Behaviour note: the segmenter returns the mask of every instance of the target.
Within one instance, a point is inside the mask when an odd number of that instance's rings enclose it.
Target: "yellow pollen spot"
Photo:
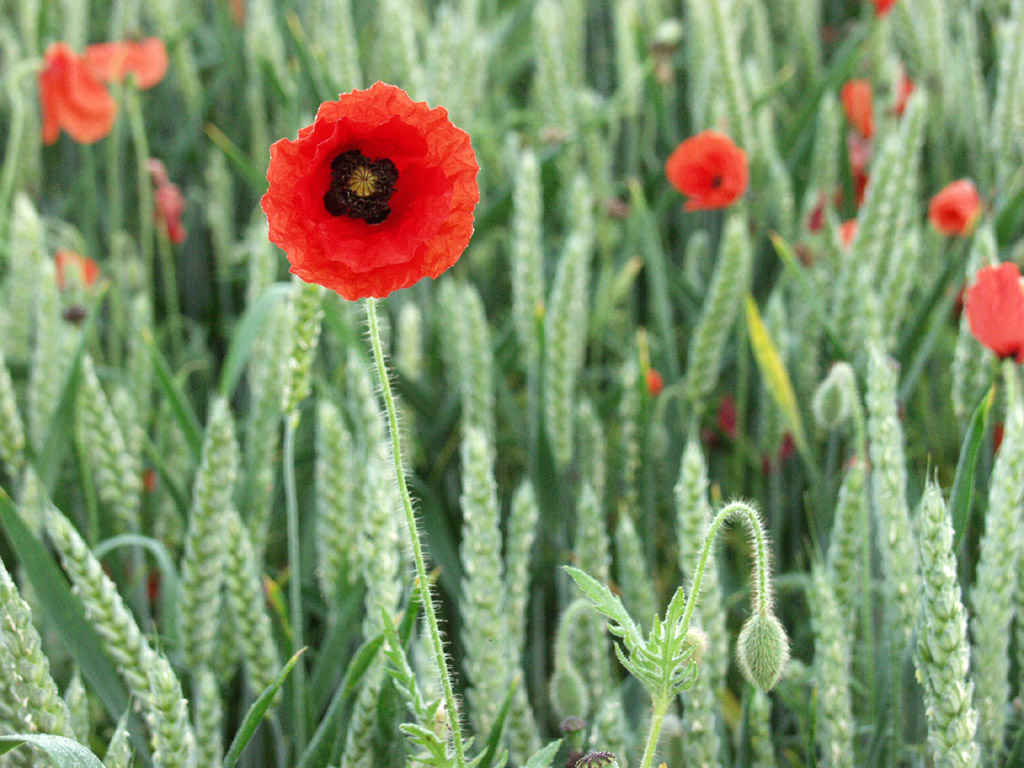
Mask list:
[[[349,190],[359,197],[366,197],[371,195],[375,192],[377,179],[376,175],[372,170],[365,166],[359,166],[353,171],[348,183]]]

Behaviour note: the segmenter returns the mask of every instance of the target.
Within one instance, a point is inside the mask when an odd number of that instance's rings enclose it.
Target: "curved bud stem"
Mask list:
[[[683,632],[687,631],[699,595],[703,575],[711,549],[719,529],[724,522],[731,518],[739,518],[746,526],[755,546],[754,560],[756,585],[752,595],[752,611],[764,617],[771,611],[772,593],[768,555],[763,526],[757,513],[753,507],[743,501],[734,501],[725,506],[714,518],[706,533],[699,560],[681,619]]]

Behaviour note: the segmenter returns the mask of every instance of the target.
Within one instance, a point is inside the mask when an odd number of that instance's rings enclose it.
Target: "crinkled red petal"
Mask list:
[[[402,89],[379,83],[364,91],[356,91],[321,105],[314,123],[301,130],[296,141],[284,139],[272,145],[268,177],[269,187],[261,202],[270,224],[269,237],[287,253],[293,273],[307,281],[322,284],[349,299],[385,296],[426,276],[436,277],[457,261],[473,233],[473,210],[480,197],[475,177],[479,169],[467,134],[451,124],[445,110],[412,101]],[[390,158],[399,176],[389,203],[392,212],[383,223],[371,225],[360,219],[329,215],[322,200],[330,184],[330,164],[340,153],[356,148],[368,159]]]

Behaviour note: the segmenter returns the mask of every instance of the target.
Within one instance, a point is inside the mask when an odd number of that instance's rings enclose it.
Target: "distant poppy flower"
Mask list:
[[[58,42],[51,45],[45,53],[44,64],[38,76],[38,85],[42,116],[42,140],[44,144],[55,144],[62,128],[75,141],[87,144],[94,143],[108,135],[113,126],[117,109],[116,102],[82,59],[66,43]]]
[[[665,170],[669,182],[682,193],[690,198],[683,207],[688,211],[728,207],[744,194],[747,188],[749,176],[746,153],[726,135],[712,131],[704,131],[681,142],[666,161]]]
[[[873,97],[871,83],[864,79],[854,79],[846,82],[842,87],[840,95],[845,114],[849,123],[863,138],[868,139],[873,138],[875,130],[873,118]]]
[[[823,192],[819,194],[815,205],[808,214],[806,225],[808,232],[812,233],[816,233],[821,230],[824,224],[825,210],[828,200],[827,195]]]
[[[838,230],[840,241],[844,248],[848,248],[853,241],[858,230],[858,221],[855,219],[850,219],[840,224]]]
[[[56,271],[56,281],[59,289],[63,291],[68,282],[79,282],[86,287],[92,286],[98,278],[100,273],[99,265],[93,260],[83,256],[73,251],[65,250],[58,250],[54,256]],[[70,271],[77,273],[77,277],[72,278]]]
[[[649,368],[645,375],[645,381],[649,393],[652,397],[656,397],[664,390],[664,380],[661,374],[655,368]]]
[[[855,203],[858,207],[863,203],[869,178],[867,172],[873,148],[873,141],[865,138],[854,132],[850,132],[847,137],[847,142],[850,170],[853,183],[854,199]]]
[[[973,182],[966,178],[950,183],[933,197],[929,205],[928,217],[933,227],[941,233],[949,235],[968,235],[973,229],[981,209],[981,198]]]
[[[887,14],[895,4],[897,0],[873,0],[877,16],[883,16]]]
[[[269,239],[286,251],[293,273],[306,281],[320,284],[350,299],[386,296],[427,276],[435,278],[458,261],[473,232],[473,210],[480,197],[476,177],[479,168],[467,133],[453,126],[444,107],[431,109],[394,86],[378,83],[366,90],[341,95],[338,100],[321,104],[313,124],[300,130],[296,142],[285,138],[272,145],[267,177],[270,186],[261,203],[269,222]]]
[[[1024,363],[1024,290],[1021,285],[1019,268],[1012,262],[1005,262],[995,266],[986,267],[978,271],[975,283],[967,290],[965,309],[970,330],[982,345],[990,349],[1002,358],[1014,357],[1018,363]]]
[[[734,398],[730,395],[725,395],[720,402],[716,418],[716,423],[719,430],[729,439],[735,439],[737,432],[737,410]]]
[[[176,244],[184,242],[186,233],[181,221],[185,206],[185,201],[178,186],[169,181],[164,164],[158,159],[151,157],[148,168],[152,182],[154,186],[154,217],[165,227],[169,241]]]
[[[899,117],[903,115],[909,98],[913,93],[916,87],[914,80],[909,77],[906,73],[902,73],[896,95],[896,99],[893,110],[895,115]]]
[[[133,41],[122,41],[102,43],[87,46],[84,53],[84,60],[96,77],[107,82],[121,83],[130,72],[135,76],[137,86],[141,89],[148,89],[159,83],[165,75],[168,67],[168,57],[165,44],[160,38],[150,37],[137,42]]]

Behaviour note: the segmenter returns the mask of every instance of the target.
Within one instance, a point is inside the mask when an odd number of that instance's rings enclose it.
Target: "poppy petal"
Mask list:
[[[982,345],[990,349],[1002,358],[1013,356],[1020,363],[1024,363],[1024,290],[1021,285],[1019,269],[1015,263],[1006,262],[981,269],[977,274],[975,283],[968,289],[965,300],[965,309],[970,330]]]
[[[58,42],[51,45],[45,54],[44,65],[38,76],[39,96],[43,115],[42,138],[44,143],[51,144],[57,140],[60,128],[65,130],[72,139],[81,143],[93,143],[105,137],[112,130],[117,108],[116,103],[104,86],[67,44]]]
[[[269,222],[269,238],[285,250],[293,272],[305,281],[319,283],[351,300],[372,296],[383,297],[424,277],[436,277],[456,262],[473,234],[473,210],[480,197],[476,179],[479,168],[467,134],[451,124],[446,109],[412,101],[405,92],[394,86],[378,83],[366,90],[341,95],[338,100],[321,104],[313,124],[300,130],[296,140],[283,139],[270,146],[271,159],[267,175],[269,187],[261,202]],[[396,176],[378,222],[349,211],[336,216],[326,208],[326,195],[339,193],[333,163],[344,153],[354,152],[370,168],[387,159]]]

